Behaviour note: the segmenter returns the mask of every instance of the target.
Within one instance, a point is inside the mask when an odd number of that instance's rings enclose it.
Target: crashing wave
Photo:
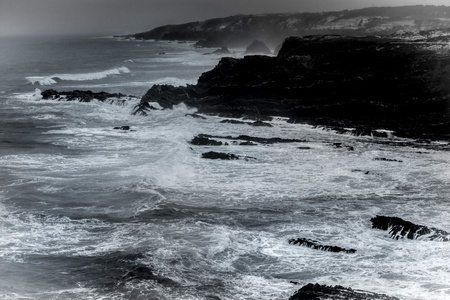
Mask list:
[[[62,80],[73,81],[85,81],[102,79],[111,75],[117,75],[126,73],[130,73],[130,70],[126,67],[120,67],[98,72],[87,73],[71,74],[56,74],[48,76],[37,76],[25,77],[30,83],[34,84],[36,83],[42,85],[51,85],[57,83],[56,79]]]

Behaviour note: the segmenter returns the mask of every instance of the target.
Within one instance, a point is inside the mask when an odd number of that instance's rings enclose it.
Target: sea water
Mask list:
[[[284,118],[275,117],[270,128],[223,123],[218,116],[190,117],[196,110],[181,104],[170,110],[153,111],[147,116],[134,116],[130,113],[141,97],[153,84],[193,85],[200,74],[214,67],[221,57],[206,54],[215,49],[195,49],[191,43],[127,41],[110,38],[0,39],[0,298],[5,299],[286,299],[306,283],[338,285],[387,294],[404,299],[450,299],[450,243],[425,240],[394,240],[384,231],[372,229],[370,219],[377,215],[396,216],[423,225],[450,231],[450,178],[448,142],[423,143],[397,138],[356,137],[299,124],[288,124]],[[135,97],[121,105],[93,101],[88,103],[42,100],[39,93],[48,88],[68,91],[76,89],[124,93]],[[222,138],[228,145],[214,147],[190,145],[189,140],[201,133],[222,136],[280,137],[301,140],[305,142],[243,146]],[[321,244],[357,249],[355,254],[326,252],[289,244],[289,239],[302,237],[314,240]],[[209,151],[225,152],[252,158],[228,161],[202,159],[201,154]],[[116,126],[130,125],[131,131],[113,130]],[[242,50],[232,49],[232,57],[243,57]]]

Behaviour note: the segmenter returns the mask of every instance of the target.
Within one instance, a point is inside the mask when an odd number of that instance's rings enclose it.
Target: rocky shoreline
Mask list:
[[[358,133],[371,135],[375,129],[392,130],[396,136],[438,139],[448,139],[450,128],[450,88],[450,58],[448,45],[450,37],[410,41],[397,39],[373,37],[322,36],[288,37],[276,57],[257,55],[237,59],[224,57],[214,69],[201,75],[197,84],[184,87],[176,87],[168,85],[154,85],[142,98],[134,113],[147,115],[149,102],[156,102],[165,109],[182,102],[191,107],[197,108],[199,113],[220,115],[226,117],[246,117],[258,120],[266,120],[272,116],[288,117],[292,123],[305,123],[343,130],[348,127],[357,128]]]

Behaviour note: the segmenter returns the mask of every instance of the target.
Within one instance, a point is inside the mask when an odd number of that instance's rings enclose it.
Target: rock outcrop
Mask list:
[[[450,241],[450,236],[448,232],[438,229],[421,225],[415,224],[397,217],[379,216],[377,216],[371,219],[372,227],[383,230],[388,231],[390,235],[393,239],[401,239],[405,238],[409,239],[413,239],[423,238],[431,240],[444,241]]]
[[[289,242],[291,244],[309,247],[310,248],[318,250],[333,252],[339,252],[354,253],[357,251],[354,249],[347,249],[336,246],[323,245],[319,244],[315,241],[303,238],[300,238],[296,239],[290,239]]]
[[[355,290],[348,288],[336,285],[337,286],[329,286],[309,283],[297,291],[294,295],[289,298],[289,300],[341,300],[345,299],[358,300],[400,300],[395,297],[391,297],[383,294],[379,294],[365,291]]]
[[[85,90],[63,91],[61,92],[51,89],[41,92],[42,99],[49,100],[69,101],[90,102],[94,100],[103,102],[110,101],[114,101],[119,104],[123,103],[128,100],[135,97],[119,93],[93,92],[89,90],[83,91]]]
[[[164,85],[155,85],[142,97],[142,102],[158,102],[163,108],[169,108],[183,101],[187,106],[197,107],[200,113],[210,113],[233,117],[248,116],[258,119],[275,115],[289,117],[290,121],[329,126],[334,128],[357,127],[362,135],[365,132],[372,133],[374,128],[388,129],[401,136],[432,137],[447,138],[450,130],[450,66],[449,37],[410,41],[398,39],[371,37],[326,36],[308,36],[287,38],[277,57],[259,56],[247,56],[243,59],[223,58],[215,68],[201,75],[197,84],[184,87],[176,87]]]

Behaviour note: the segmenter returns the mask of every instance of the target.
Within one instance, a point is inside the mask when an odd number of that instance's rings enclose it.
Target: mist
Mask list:
[[[135,33],[148,30],[161,25],[182,23],[218,17],[223,17],[238,14],[250,14],[296,12],[309,12],[332,11],[348,9],[356,9],[375,6],[430,5],[448,5],[448,0],[400,0],[395,2],[387,0],[288,0],[248,0],[244,1],[232,0],[155,0],[151,1],[141,0],[76,0],[0,0],[0,36],[13,36],[22,35],[29,36],[58,35],[103,35]]]

